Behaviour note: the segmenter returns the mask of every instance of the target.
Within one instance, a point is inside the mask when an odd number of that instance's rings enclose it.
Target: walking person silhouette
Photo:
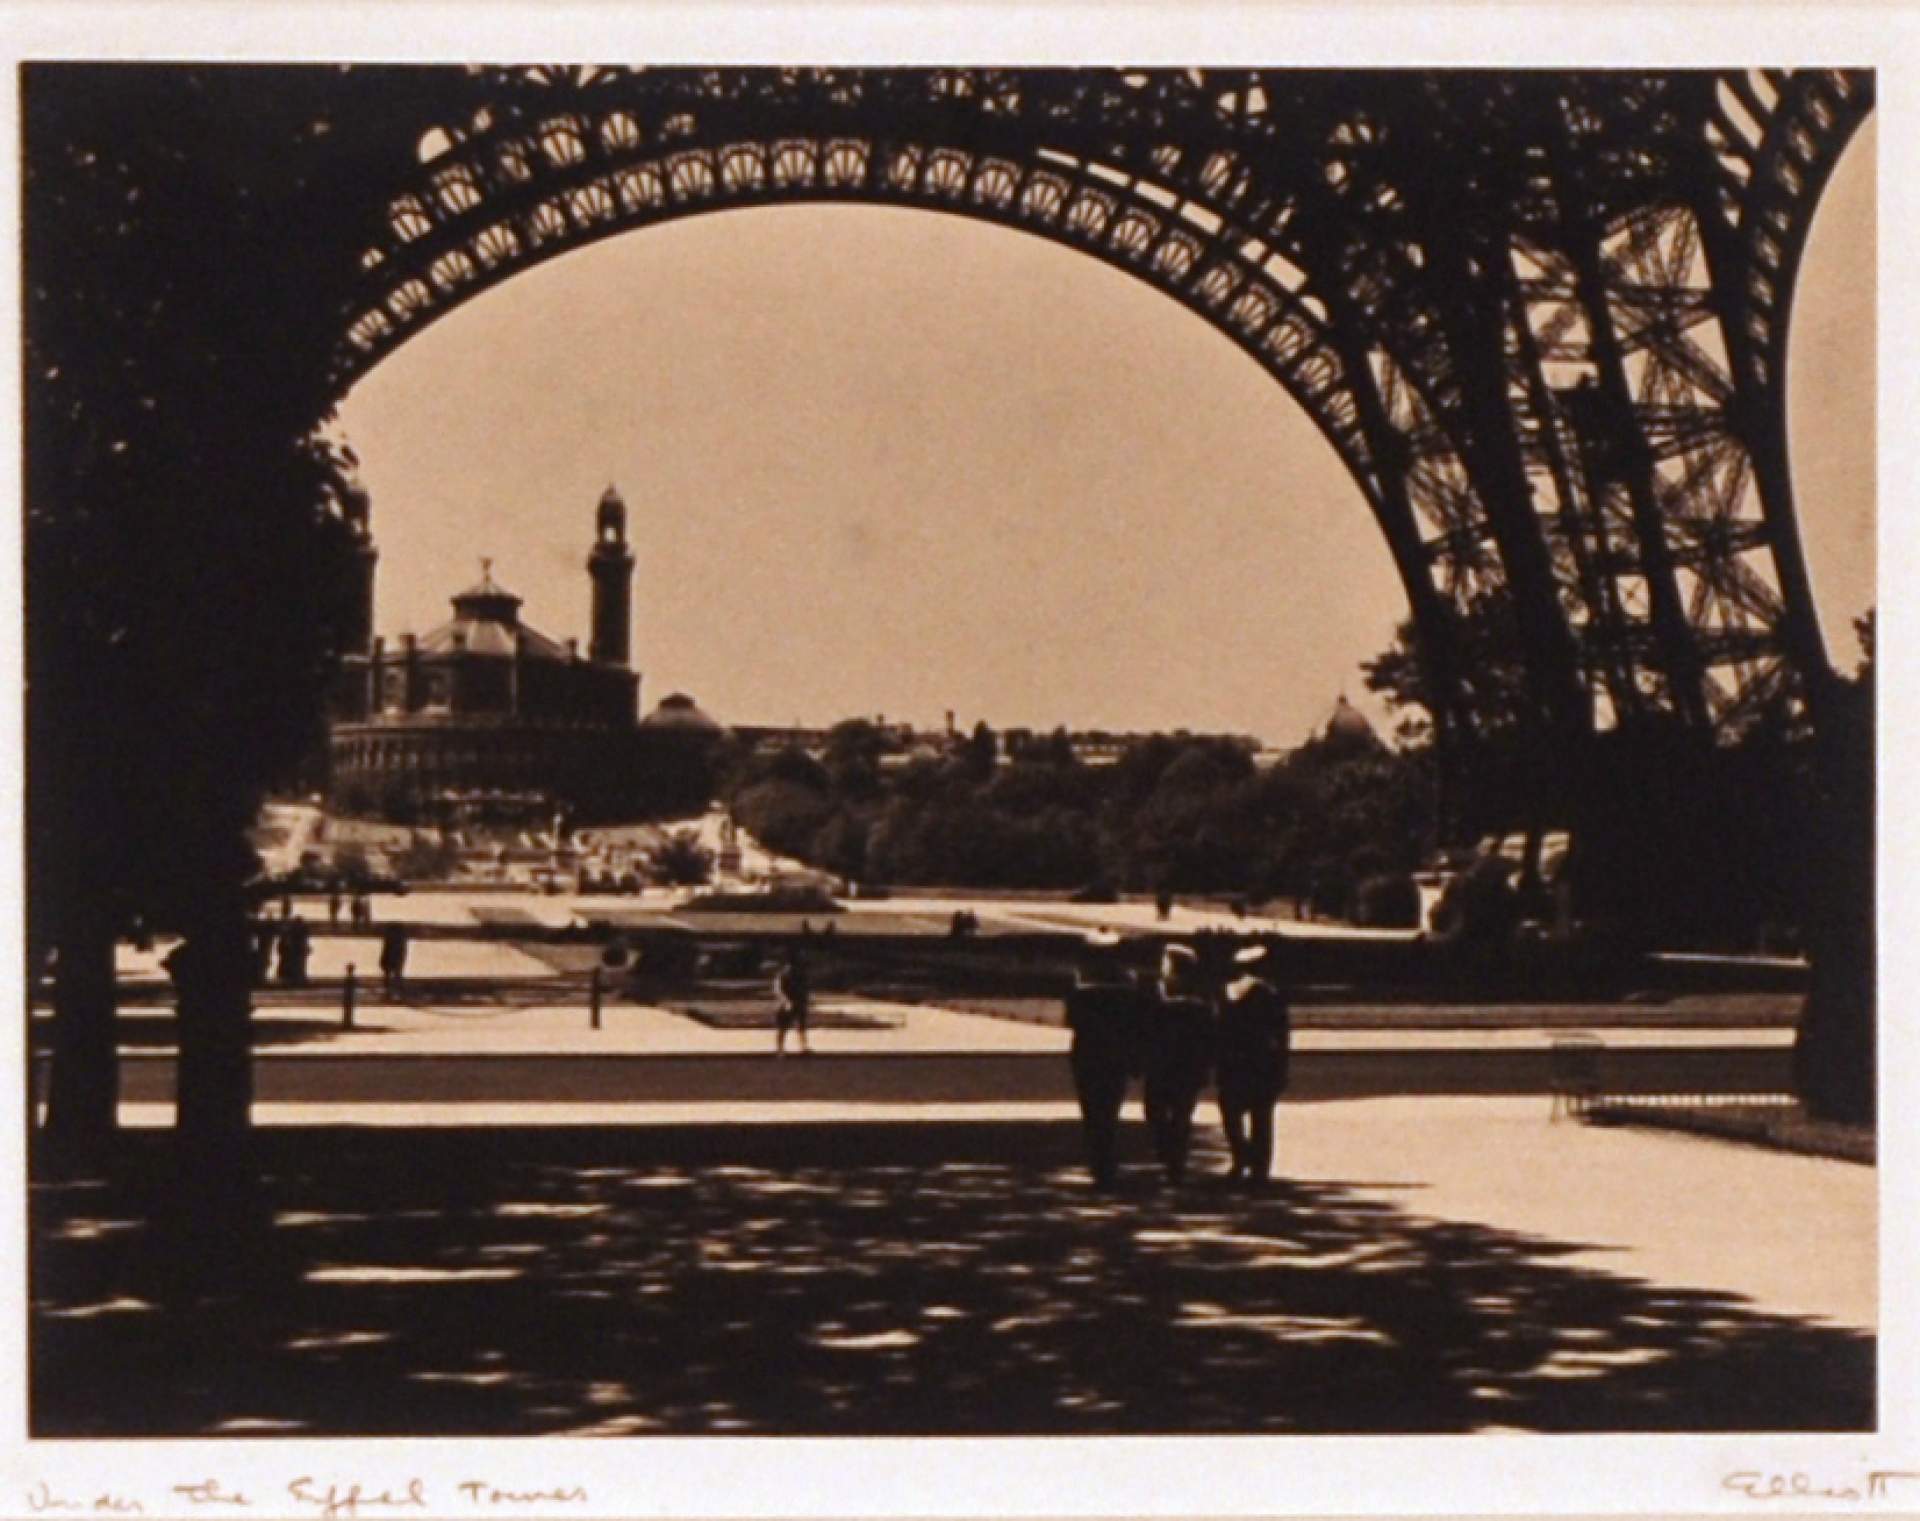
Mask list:
[[[1273,1156],[1275,1107],[1288,1081],[1291,1027],[1287,999],[1270,978],[1275,959],[1265,945],[1255,944],[1239,950],[1234,959],[1239,974],[1222,989],[1218,1000],[1216,1098],[1231,1157],[1231,1178],[1261,1189],[1270,1184]]]
[[[1157,1156],[1169,1182],[1177,1184],[1183,1180],[1191,1141],[1193,1113],[1212,1069],[1214,1009],[1203,993],[1199,955],[1191,945],[1173,944],[1163,952],[1158,990],[1147,1015],[1144,1105]]]
[[[1096,1188],[1110,1189],[1117,1180],[1117,1132],[1128,1081],[1139,1064],[1139,1046],[1144,1000],[1129,978],[1120,957],[1121,937],[1104,929],[1088,934],[1073,984],[1065,1000],[1065,1019],[1072,1036],[1070,1063],[1082,1119],[1090,1170]]]
[[[394,921],[385,927],[381,935],[380,969],[383,975],[386,994],[391,999],[398,999],[403,991],[410,940],[406,924]]]
[[[796,1030],[800,1054],[811,1054],[809,1039],[809,1024],[811,1008],[811,992],[810,979],[804,955],[797,945],[788,951],[785,963],[775,979],[774,989],[778,1002],[776,1012],[776,1055],[784,1057],[789,1029]]]

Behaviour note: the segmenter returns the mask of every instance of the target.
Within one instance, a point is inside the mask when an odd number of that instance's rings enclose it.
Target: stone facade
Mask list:
[[[682,769],[654,751],[686,747],[691,736],[637,723],[640,675],[629,666],[633,558],[625,537],[625,506],[611,486],[598,504],[594,544],[587,565],[593,588],[591,649],[583,655],[576,640],[559,643],[520,620],[521,599],[495,581],[485,561],[481,581],[452,598],[453,618],[422,636],[404,635],[395,643],[371,636],[373,549],[361,511],[364,626],[356,630],[361,648],[344,659],[333,691],[329,752],[329,800],[338,812],[430,823],[549,821],[556,813],[577,823],[643,817],[664,802],[655,783]]]

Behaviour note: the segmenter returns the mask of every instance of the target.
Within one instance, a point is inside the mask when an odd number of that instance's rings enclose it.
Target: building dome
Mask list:
[[[517,651],[524,659],[567,660],[573,657],[565,647],[519,620],[520,597],[499,585],[491,576],[491,561],[482,560],[482,579],[452,598],[455,617],[424,634],[418,642],[421,652],[435,654],[461,652],[482,656],[512,657]]]
[[[491,561],[483,558],[481,580],[451,598],[457,616],[515,624],[523,599],[496,583],[491,574]]]
[[[666,731],[717,736],[724,733],[724,726],[698,706],[692,697],[684,693],[674,693],[662,699],[655,709],[641,721],[641,727],[655,731]]]
[[[1341,694],[1325,727],[1324,734],[1328,739],[1347,740],[1376,739],[1377,735],[1373,724]]]

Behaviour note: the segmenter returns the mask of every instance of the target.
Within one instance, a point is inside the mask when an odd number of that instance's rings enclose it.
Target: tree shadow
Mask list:
[[[191,1233],[172,1209],[168,1137],[136,1137],[119,1181],[33,1187],[31,1420],[35,1437],[272,1434],[774,1433],[779,1434],[1411,1433],[1868,1429],[1874,1420],[1872,1337],[1755,1309],[1736,1296],[1649,1283],[1568,1260],[1589,1247],[1417,1216],[1418,1188],[1383,1203],[1384,1182],[1282,1183],[1258,1198],[1228,1193],[1203,1178],[1171,1191],[1136,1161],[1113,1196],[1088,1189],[1070,1124],[930,1123],[403,1131],[363,1128],[261,1131],[257,1230],[238,1217]]]

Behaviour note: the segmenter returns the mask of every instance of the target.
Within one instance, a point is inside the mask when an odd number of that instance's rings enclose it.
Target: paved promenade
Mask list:
[[[1413,1432],[1862,1430],[1874,1419],[1875,1171],[1687,1138],[1550,1123],[1537,1100],[1392,1099],[1284,1108],[1274,1191],[1247,1198],[1215,1183],[1223,1162],[1209,1114],[1195,1177],[1176,1191],[1158,1182],[1140,1126],[1126,1126],[1119,1194],[1087,1187],[1076,1126],[1062,1121],[870,1123],[840,1108],[743,1125],[716,1108],[702,1123],[553,1128],[265,1130],[259,1138],[271,1231],[254,1247],[223,1235],[218,1258],[247,1288],[210,1298],[174,1278],[148,1227],[139,1177],[115,1191],[38,1189],[33,1346],[35,1434],[370,1434]],[[130,1141],[165,1186],[164,1136]]]
[[[1421,1095],[1281,1106],[1278,1125],[1278,1173],[1292,1180],[1325,1182],[1438,1218],[1483,1222],[1584,1244],[1569,1259],[1665,1281],[1710,1285],[1783,1309],[1863,1329],[1876,1325],[1875,1168],[1707,1139],[1554,1120],[1542,1097]],[[427,1105],[316,1103],[263,1105],[262,1123],[281,1126],[369,1124],[387,1127],[782,1126],[861,1126],[1046,1123],[1072,1128],[1078,1113],[1070,1099],[912,1103],[824,1096],[820,1084],[806,1084],[797,1096],[582,1104],[479,1100]],[[129,1123],[171,1124],[171,1105],[127,1105]],[[1199,1107],[1199,1128],[1212,1146],[1216,1114],[1210,1098]],[[1143,1169],[1148,1158],[1144,1130],[1132,1123],[1133,1150]],[[1137,1094],[1126,1112],[1138,1120]]]
[[[1876,1170],[1714,1141],[1556,1120],[1543,1081],[1559,1027],[1407,1029],[1299,1029],[1294,1099],[1280,1108],[1275,1188],[1262,1198],[1225,1192],[1213,1104],[1201,1104],[1198,1175],[1177,1191],[1161,1183],[1131,1098],[1118,1196],[1089,1189],[1059,1027],[826,992],[813,1057],[773,1058],[771,1034],[609,998],[594,1029],[579,981],[506,944],[415,941],[409,971],[424,980],[394,1003],[365,975],[350,1031],[332,987],[292,1002],[277,990],[257,1008],[256,1119],[272,1231],[242,1251],[249,1290],[238,1299],[183,1298],[149,1224],[167,1197],[172,1027],[163,1000],[128,1010],[123,1113],[139,1168],[114,1192],[36,1190],[35,1434],[356,1434],[1416,1432],[1847,1429],[1872,1422],[1876,1325]],[[1616,1028],[1592,1011],[1616,1067],[1651,1081],[1783,1070],[1790,1028]],[[316,938],[315,976],[378,964],[374,939]],[[195,1348],[189,1383],[170,1348]],[[891,901],[895,915],[952,908]]]
[[[1249,933],[1282,933],[1304,937],[1395,941],[1412,939],[1413,931],[1359,929],[1348,925],[1261,914],[1236,915],[1220,908],[1176,903],[1166,921],[1159,918],[1152,903],[1079,904],[1058,900],[907,896],[843,902],[841,913],[810,915],[817,927],[835,919],[851,931],[863,920],[918,919],[929,933],[939,934],[957,909],[972,910],[986,927],[1082,932],[1100,926],[1142,933],[1190,933],[1205,929],[1226,929]],[[376,924],[392,920],[450,929],[519,924],[557,929],[593,920],[645,915],[682,927],[697,928],[713,916],[682,907],[690,895],[686,890],[651,888],[638,895],[544,894],[533,891],[438,890],[422,886],[402,896],[377,895],[371,900]],[[295,911],[314,928],[329,927],[324,895],[303,894],[294,896]],[[122,950],[121,973],[156,967],[164,945],[151,954]]]
[[[254,1011],[259,1056],[439,1053],[503,1053],[567,1055],[756,1055],[772,1051],[771,1029],[720,1027],[673,1010],[607,998],[596,1030],[584,995],[577,988],[551,1003],[534,994],[513,1002],[437,1000],[425,989],[396,1002],[386,1000],[375,981],[361,990],[351,1030],[342,1021],[337,992],[300,1003],[264,1003]],[[823,1016],[847,1015],[849,1023],[814,1028],[811,1041],[820,1054],[1065,1052],[1070,1038],[1064,1028],[927,1005],[825,995],[817,1002]],[[1295,1050],[1545,1050],[1565,1032],[1544,1028],[1295,1030]],[[1622,1028],[1604,1030],[1606,1044],[1621,1047],[1791,1046],[1794,1031],[1776,1025],[1711,1029]],[[124,1016],[130,1025],[171,1030],[170,1012],[160,1005],[150,1013]],[[149,1045],[147,1049],[166,1048],[171,1038]]]
[[[1347,1182],[1357,1193],[1438,1218],[1483,1222],[1580,1245],[1563,1260],[1661,1283],[1711,1287],[1777,1309],[1866,1330],[1878,1324],[1875,1168],[1662,1132],[1546,1122],[1541,1104],[1530,1099],[1420,1096],[1282,1108],[1278,1133],[1279,1170],[1289,1178]]]

